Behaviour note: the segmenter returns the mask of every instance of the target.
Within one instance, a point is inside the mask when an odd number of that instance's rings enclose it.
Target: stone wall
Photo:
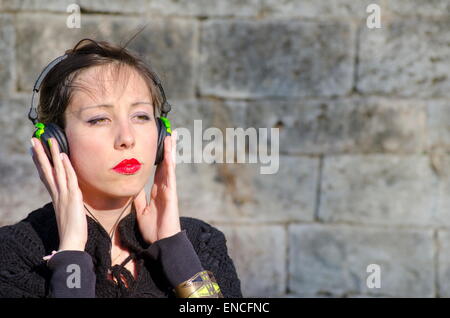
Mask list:
[[[203,119],[203,127],[280,127],[280,169],[275,175],[262,175],[257,164],[181,164],[176,168],[182,215],[200,218],[216,226],[226,234],[228,247],[240,275],[244,296],[296,297],[450,297],[450,0],[246,0],[182,0],[76,1],[81,7],[81,29],[71,29],[66,26],[67,8],[74,1],[0,0],[0,223],[4,225],[18,221],[50,199],[28,154],[29,141],[33,128],[27,117],[32,85],[43,66],[86,36],[122,44],[145,23],[147,28],[128,46],[146,57],[160,74],[173,109],[170,116],[175,127],[192,127],[194,119]],[[366,8],[373,2],[381,7],[381,29],[368,29]],[[368,264],[379,264],[381,271],[381,288],[367,288]]]

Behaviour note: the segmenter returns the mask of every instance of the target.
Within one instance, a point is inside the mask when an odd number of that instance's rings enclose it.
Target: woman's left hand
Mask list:
[[[181,229],[179,216],[175,169],[176,165],[175,159],[176,145],[176,131],[174,131],[171,136],[167,136],[164,141],[164,160],[157,166],[154,179],[154,183],[151,189],[150,196],[150,203],[147,202],[145,191],[145,187],[141,190],[134,200],[137,220],[142,237],[149,244],[153,243],[158,240],[172,236],[180,232]]]

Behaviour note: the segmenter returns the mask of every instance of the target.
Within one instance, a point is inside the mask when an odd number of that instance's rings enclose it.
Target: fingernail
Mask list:
[[[60,156],[61,160],[64,160],[64,156],[63,153],[60,153]]]
[[[31,137],[30,142],[33,148],[35,146],[33,138],[32,139]]]
[[[51,139],[46,140],[48,141],[48,144],[50,148],[52,147],[51,140]]]

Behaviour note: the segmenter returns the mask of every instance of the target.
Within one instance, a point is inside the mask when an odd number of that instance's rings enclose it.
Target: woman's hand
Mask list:
[[[59,148],[56,139],[50,137],[52,159],[54,164],[53,168],[45,152],[40,140],[36,138],[31,138],[35,145],[32,148],[32,157],[38,171],[41,180],[47,189],[52,199],[58,228],[60,243],[59,250],[79,250],[84,251],[88,236],[87,231],[87,223],[82,194],[81,190],[79,189],[77,177],[68,157],[66,153],[61,153],[63,160],[60,156]]]
[[[147,202],[145,191],[145,187],[141,190],[134,200],[139,228],[145,241],[149,244],[161,239],[172,236],[181,231],[178,206],[178,200],[176,186],[175,166],[176,138],[176,130],[172,135],[165,138],[164,143],[164,160],[157,166],[154,179],[154,183],[151,189],[150,196],[150,203]]]

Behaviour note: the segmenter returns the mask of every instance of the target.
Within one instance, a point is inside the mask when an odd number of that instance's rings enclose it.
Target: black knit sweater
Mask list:
[[[175,297],[173,291],[174,277],[182,277],[194,269],[187,268],[184,273],[174,273],[174,268],[180,268],[180,264],[173,266],[177,259],[183,265],[182,255],[173,255],[167,246],[159,245],[161,240],[149,245],[143,239],[140,233],[134,209],[120,221],[117,228],[121,242],[130,251],[130,257],[136,261],[138,275],[136,279],[124,266],[125,264],[111,266],[110,239],[103,227],[87,215],[88,231],[88,239],[84,252],[78,252],[93,264],[92,277],[95,272],[95,297],[106,298],[131,297],[136,298],[159,297]],[[58,249],[59,243],[58,230],[53,205],[51,202],[29,214],[26,218],[15,224],[6,226],[0,228],[0,297],[51,297],[56,273],[49,266],[59,253],[54,255],[48,264],[42,257]],[[232,260],[228,255],[225,236],[221,231],[202,221],[192,218],[180,217],[182,231],[174,238],[181,242],[185,237],[196,259],[200,261],[202,268],[213,273],[224,297],[242,297],[239,279]],[[107,278],[109,271],[116,277],[125,276],[127,287],[120,279],[115,282]],[[62,251],[67,255],[73,252]]]

